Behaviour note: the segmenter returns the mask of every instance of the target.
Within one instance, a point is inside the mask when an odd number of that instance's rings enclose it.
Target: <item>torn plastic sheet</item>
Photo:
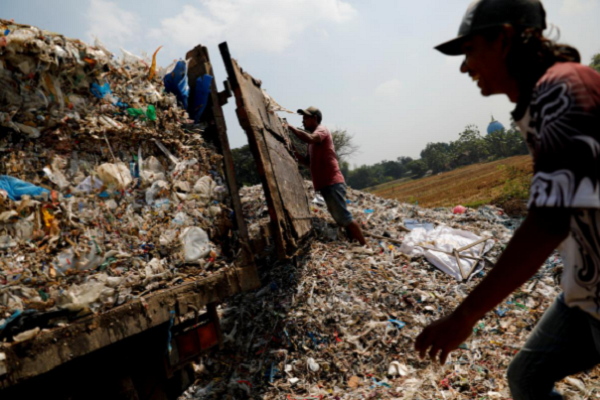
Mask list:
[[[412,257],[423,256],[431,263],[439,269],[460,281],[463,281],[463,273],[471,271],[468,275],[471,276],[481,270],[483,265],[477,261],[460,257],[460,268],[455,256],[437,251],[427,248],[434,248],[452,253],[456,249],[462,248],[482,239],[482,238],[470,232],[451,228],[447,226],[441,225],[433,230],[427,231],[423,228],[415,228],[405,237],[402,245],[400,251]],[[482,256],[493,247],[493,240],[489,240],[484,243],[476,245],[465,251],[460,253],[460,256],[467,256],[476,258]]]

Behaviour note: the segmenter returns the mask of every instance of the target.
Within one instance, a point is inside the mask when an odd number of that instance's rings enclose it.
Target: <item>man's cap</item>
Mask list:
[[[501,26],[509,24],[514,27],[535,28],[546,29],[546,13],[540,0],[476,0],[469,6],[465,15],[462,20],[457,37],[434,48],[447,55],[462,55],[462,45],[472,34],[484,29]]]
[[[322,115],[321,111],[317,108],[313,106],[311,106],[305,109],[299,109],[298,108],[297,113],[301,115],[312,116],[317,116],[319,120],[322,120]]]

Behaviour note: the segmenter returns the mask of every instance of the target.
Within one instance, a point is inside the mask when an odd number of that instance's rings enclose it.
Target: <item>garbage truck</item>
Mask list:
[[[157,48],[151,62],[124,51],[119,61],[98,40],[93,46],[27,25],[0,19],[0,150],[2,157],[0,184],[0,393],[1,399],[50,397],[60,399],[176,399],[194,380],[192,364],[203,354],[224,346],[217,306],[231,296],[260,287],[258,268],[265,246],[271,243],[277,258],[291,258],[311,233],[310,209],[302,177],[289,150],[289,138],[259,80],[244,72],[230,55],[226,43],[220,49],[229,77],[219,92],[207,48],[199,45],[186,55],[184,64],[175,64],[160,75],[156,65]],[[223,110],[233,92],[236,99],[238,120],[247,134],[265,192],[271,222],[260,229],[261,237],[250,237],[239,193]]]

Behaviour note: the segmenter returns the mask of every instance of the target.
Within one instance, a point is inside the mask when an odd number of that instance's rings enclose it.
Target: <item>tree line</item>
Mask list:
[[[358,147],[353,143],[353,136],[345,130],[336,130],[332,131],[333,140],[341,170],[348,185],[356,189],[361,189],[404,178],[413,179],[422,177],[429,173],[437,173],[476,163],[524,154],[528,152],[527,147],[520,132],[516,130],[514,126],[507,130],[500,130],[483,137],[474,125],[469,125],[460,133],[457,141],[428,143],[425,148],[420,154],[420,159],[415,160],[410,157],[399,157],[395,160],[385,160],[373,165],[367,165],[351,168],[348,159],[358,151]],[[257,167],[248,145],[232,150],[237,180],[242,185],[254,185],[260,183]],[[301,165],[300,170],[305,179],[310,179],[310,171]],[[294,142],[300,153],[305,153],[307,148],[300,143]]]

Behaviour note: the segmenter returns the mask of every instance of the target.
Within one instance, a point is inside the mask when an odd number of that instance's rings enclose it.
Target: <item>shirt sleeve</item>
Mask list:
[[[313,133],[319,136],[321,140],[321,144],[325,142],[326,140],[330,139],[331,136],[327,129],[325,129],[318,127]]]
[[[534,175],[532,181],[528,207],[591,208],[600,209],[600,194],[599,190],[600,176],[599,164],[600,148],[599,140],[600,130],[600,119],[597,101],[594,96],[589,96],[588,88],[589,82],[584,82],[576,71],[566,71],[562,70],[546,76],[538,83],[531,104],[531,117],[527,138],[530,146],[533,150],[534,164]],[[600,79],[590,83],[600,86]]]

